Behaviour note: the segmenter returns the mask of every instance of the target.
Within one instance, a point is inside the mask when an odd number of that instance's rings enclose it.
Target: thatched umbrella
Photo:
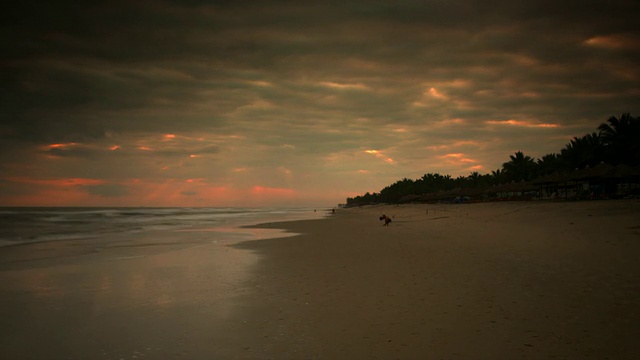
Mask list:
[[[555,185],[565,183],[570,180],[570,175],[566,172],[553,172],[555,173],[545,175],[536,179],[532,181],[532,184],[539,185]]]
[[[576,170],[570,174],[571,180],[580,181],[596,179],[602,179],[607,177],[614,172],[614,168],[611,164],[601,163],[592,168],[588,167],[588,166],[583,169]]]
[[[622,164],[616,166],[611,173],[607,174],[609,178],[617,179],[638,180],[640,179],[640,166],[632,167],[628,165]]]
[[[511,193],[519,193],[533,190],[537,190],[537,186],[531,183],[522,181],[523,182],[514,182],[503,184],[489,188],[483,190],[485,194],[490,194]]]

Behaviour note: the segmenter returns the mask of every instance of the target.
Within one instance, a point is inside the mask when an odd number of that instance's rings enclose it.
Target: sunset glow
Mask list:
[[[105,183],[105,180],[91,179],[75,178],[53,179],[31,178],[21,178],[7,178],[6,180],[13,182],[20,183],[41,185],[45,185],[57,187],[71,187],[81,185],[96,185]]]
[[[80,145],[77,143],[67,143],[63,144],[51,144],[47,146],[50,148],[66,148],[75,146]]]
[[[366,153],[374,155],[379,158],[383,160],[388,163],[394,163],[394,160],[391,158],[386,156],[381,152],[377,150],[365,150]]]
[[[536,128],[534,127],[543,128],[555,128],[560,126],[557,124],[543,123],[539,123],[531,121],[523,120],[517,120],[511,119],[509,120],[489,120],[485,123],[492,125],[507,125],[514,126],[529,127]]]
[[[618,34],[616,35],[605,35],[597,36],[587,39],[584,43],[589,46],[607,48],[615,49],[626,48],[640,48],[640,43],[639,39],[623,34]]]
[[[362,84],[344,84],[332,82],[321,82],[320,84],[327,87],[339,89],[349,89],[366,90],[367,88],[368,87]]]
[[[446,100],[447,98],[447,97],[439,92],[438,91],[436,88],[432,87],[428,90],[428,94],[435,98]]]

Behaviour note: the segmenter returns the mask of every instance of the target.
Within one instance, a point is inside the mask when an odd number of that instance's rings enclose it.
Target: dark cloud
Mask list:
[[[345,159],[339,170],[364,164],[355,153],[370,149],[390,149],[398,158],[417,159],[414,149],[465,142],[494,145],[474,150],[489,169],[504,162],[493,157],[503,150],[505,158],[520,143],[531,153],[558,151],[566,139],[592,130],[609,116],[627,111],[635,115],[640,98],[640,34],[636,19],[640,6],[635,0],[597,1],[508,1],[504,0],[428,1],[178,1],[146,0],[140,1],[35,2],[24,1],[13,4],[0,14],[3,51],[0,97],[0,167],[4,171],[37,173],[34,166],[21,166],[19,154],[28,153],[43,172],[76,174],[91,177],[209,177],[221,183],[232,182],[241,169],[263,164],[266,171],[286,166],[290,174],[281,178],[279,186],[289,186],[300,173],[313,174],[310,164],[336,158]],[[549,128],[487,126],[487,121],[510,120],[555,124]],[[407,163],[395,162],[390,174],[416,170]],[[425,163],[434,164],[441,154],[425,149]],[[165,134],[177,134],[180,141],[160,141]],[[48,154],[54,166],[37,157]],[[466,172],[463,166],[441,170]]]
[[[169,157],[185,157],[203,155],[211,155],[219,153],[219,147],[214,145],[208,145],[210,146],[199,147],[185,148],[173,146],[169,146],[152,151],[148,155],[152,156]]]

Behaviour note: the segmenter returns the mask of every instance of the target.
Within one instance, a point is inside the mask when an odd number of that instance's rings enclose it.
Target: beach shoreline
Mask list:
[[[144,246],[117,246],[61,259],[52,258],[4,263],[0,268],[0,329],[0,352],[12,359],[377,359],[585,359],[635,359],[635,343],[640,334],[640,299],[640,200],[613,200],[583,202],[512,202],[445,205],[385,205],[338,210],[327,218],[258,224],[245,229],[270,235],[258,240],[215,242],[205,232],[185,231],[165,234],[166,243],[151,235]],[[17,247],[21,252],[31,247],[45,254],[55,242]],[[383,213],[393,219],[388,227],[378,219]],[[288,236],[273,239],[274,230]]]

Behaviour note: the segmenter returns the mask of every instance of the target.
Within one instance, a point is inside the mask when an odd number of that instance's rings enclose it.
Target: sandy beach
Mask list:
[[[579,202],[517,202],[444,205],[374,206],[339,210],[327,219],[264,224],[259,228],[277,228],[301,235],[227,244],[213,243],[202,233],[182,233],[180,242],[161,237],[114,246],[71,252],[74,243],[46,243],[0,249],[0,357],[8,359],[636,359],[640,325],[640,200]],[[386,228],[378,218],[384,213],[394,221]]]
[[[288,229],[309,235],[280,240],[269,240],[241,245],[265,254],[261,264],[262,270],[253,281],[262,290],[254,295],[258,299],[269,299],[279,311],[267,321],[279,322],[284,339],[263,346],[278,345],[278,349],[291,358],[354,359],[633,359],[638,353],[636,342],[640,335],[640,204],[636,201],[612,201],[606,202],[544,203],[524,202],[437,206],[427,205],[385,206],[343,210],[334,218],[324,222],[290,223]],[[389,227],[383,227],[377,217],[384,213],[394,219]]]

